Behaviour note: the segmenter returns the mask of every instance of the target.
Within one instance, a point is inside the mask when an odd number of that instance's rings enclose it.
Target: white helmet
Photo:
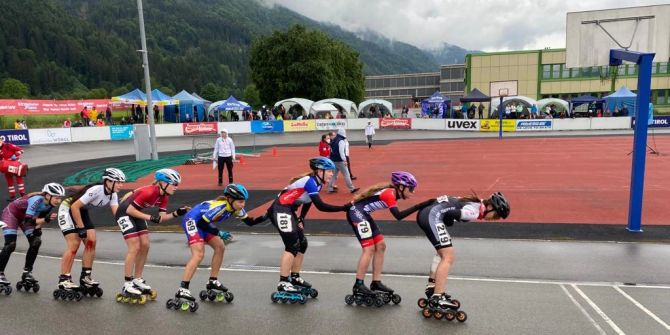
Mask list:
[[[63,186],[57,183],[49,183],[43,186],[42,192],[54,196],[64,197],[65,195],[65,190]]]
[[[103,181],[104,180],[108,180],[116,182],[124,182],[126,181],[126,177],[124,173],[120,169],[112,168],[106,168],[102,176]]]
[[[155,174],[155,179],[158,181],[162,181],[172,185],[176,185],[180,183],[181,182],[181,178],[180,174],[176,171],[172,169],[166,169],[161,169],[156,171]]]

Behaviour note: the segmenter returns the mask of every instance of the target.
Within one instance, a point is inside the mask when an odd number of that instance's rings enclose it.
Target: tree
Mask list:
[[[332,97],[348,99],[359,103],[364,95],[364,85],[363,66],[359,59],[359,54],[349,46],[329,38],[326,34],[316,31],[310,31],[300,25],[294,25],[285,32],[274,32],[271,36],[260,38],[254,41],[252,45],[250,65],[252,73],[252,79],[258,89],[262,101],[275,101],[294,96],[317,100]]]
[[[210,82],[211,83],[208,83],[202,87],[200,96],[207,100],[214,102],[222,99],[222,97],[221,88],[215,84]]]
[[[2,86],[0,90],[0,96],[7,98],[20,99],[29,97],[29,86],[20,81],[16,79],[11,78],[7,78],[2,82]]]
[[[258,90],[254,84],[248,84],[244,90],[243,96],[243,100],[253,107],[258,108],[260,107],[262,103],[260,97],[259,91]]]

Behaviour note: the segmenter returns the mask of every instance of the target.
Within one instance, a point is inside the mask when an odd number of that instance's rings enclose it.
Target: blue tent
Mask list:
[[[605,99],[601,99],[593,96],[587,95],[583,95],[577,97],[570,100],[570,102],[573,106],[577,106],[582,104],[599,103],[603,103]]]
[[[619,90],[609,95],[604,97],[607,105],[607,109],[614,114],[615,109],[618,109],[620,113],[624,106],[628,109],[628,115],[618,114],[621,116],[635,116],[637,107],[636,105],[637,99],[637,95],[629,90],[623,85]]]
[[[451,99],[442,95],[438,90],[432,96],[422,101],[422,113],[425,115],[429,115],[432,110],[434,115],[437,109],[437,118],[445,118],[451,114],[450,110],[451,104]]]
[[[204,101],[199,98],[194,96],[183,90],[171,98],[179,101],[179,105],[166,106],[164,110],[164,117],[166,122],[176,122],[186,120],[186,113],[188,112],[192,121],[204,121],[205,112]],[[179,116],[177,119],[177,107],[179,110]]]
[[[143,92],[138,89],[134,89],[134,90],[120,96],[114,97],[112,97],[112,101],[124,103],[129,104],[146,104],[146,96]]]
[[[217,111],[232,111],[251,110],[251,106],[247,105],[249,104],[244,104],[238,101],[235,97],[231,95],[229,98],[219,105],[216,108]]]

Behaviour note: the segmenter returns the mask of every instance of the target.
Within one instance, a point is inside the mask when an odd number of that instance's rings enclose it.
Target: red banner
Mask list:
[[[105,111],[111,101],[106,99],[94,100],[30,100],[24,99],[20,100],[8,99],[0,99],[0,115],[35,115],[58,114],[72,114],[79,113],[85,107],[91,108],[95,106],[98,111]]]
[[[186,135],[209,134],[216,134],[218,131],[218,123],[214,122],[203,122],[199,123],[182,123],[183,129],[183,134]]]
[[[411,129],[411,119],[409,118],[381,118],[379,122],[380,124],[380,128],[406,129]]]

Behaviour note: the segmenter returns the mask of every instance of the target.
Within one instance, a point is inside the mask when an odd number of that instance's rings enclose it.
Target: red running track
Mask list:
[[[434,141],[401,141],[375,146],[369,151],[366,146],[351,146],[352,171],[359,178],[353,184],[362,188],[388,180],[391,172],[397,170],[410,171],[418,178],[419,186],[413,198],[399,203],[400,209],[428,198],[444,194],[465,196],[473,190],[483,197],[494,191],[503,191],[510,200],[512,210],[508,221],[530,223],[559,223],[626,224],[632,156],[627,155],[632,146],[632,137],[617,136],[613,137],[551,138],[511,138],[500,141],[496,139],[442,140]],[[277,156],[273,157],[269,148],[259,158],[245,157],[244,164],[235,164],[235,180],[252,190],[279,190],[286,186],[291,177],[307,171],[307,159],[317,155],[317,143],[310,147],[279,147]],[[670,156],[648,155],[643,212],[643,224],[670,224],[661,210],[667,204],[670,174]],[[216,172],[210,164],[190,166],[180,166],[176,168],[183,176],[182,189],[216,189]],[[345,203],[351,199],[340,176],[338,181],[341,191],[336,194],[327,194],[325,188],[321,195],[326,202],[337,204]],[[313,208],[308,217],[323,219],[344,219],[343,213],[322,213]],[[670,153],[670,137],[661,136],[656,138],[657,150]],[[150,182],[151,177],[147,176],[127,187],[136,187]],[[385,211],[374,215],[378,219],[393,220],[389,212]],[[269,203],[251,211],[253,215],[260,214],[268,207]]]

